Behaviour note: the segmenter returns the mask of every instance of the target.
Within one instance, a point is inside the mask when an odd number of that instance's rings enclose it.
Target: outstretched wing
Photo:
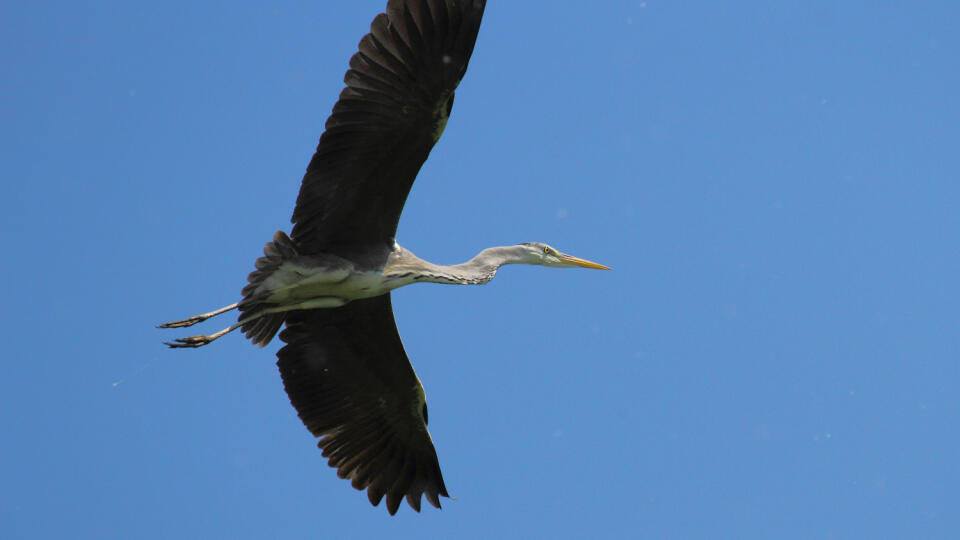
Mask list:
[[[389,294],[353,301],[339,308],[289,312],[280,339],[287,343],[278,353],[278,363],[286,391],[304,424],[320,440],[318,445],[341,478],[349,478],[356,489],[367,490],[371,504],[378,505],[385,494],[388,511],[394,514],[403,498],[416,510],[420,511],[421,493],[436,507],[440,508],[439,495],[448,496],[442,477],[436,452],[427,429],[427,410],[423,388],[406,355],[395,325]]]
[[[453,103],[454,90],[465,73],[475,42],[485,5],[485,0],[389,0],[386,11],[372,21],[370,33],[362,39],[345,76],[346,87],[341,93],[303,179],[293,216],[292,236],[302,254],[325,252],[351,257],[362,251],[364,246],[391,247],[403,205],[418,172],[444,128]]]

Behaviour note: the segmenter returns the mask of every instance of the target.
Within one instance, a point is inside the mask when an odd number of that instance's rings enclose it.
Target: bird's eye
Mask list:
[[[550,248],[548,247],[544,247],[543,250],[544,254],[550,254]]]

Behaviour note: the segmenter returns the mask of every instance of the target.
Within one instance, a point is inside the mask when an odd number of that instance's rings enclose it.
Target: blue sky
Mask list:
[[[5,233],[0,388],[0,537],[9,538],[499,537],[802,538],[952,537],[958,529],[960,334],[960,217],[960,46],[956,30],[960,7],[953,2],[679,2],[615,0],[599,3],[491,2],[449,125],[410,195],[397,240],[422,257],[442,263],[458,262],[489,246],[538,241],[614,267],[612,272],[509,267],[486,287],[412,286],[393,295],[398,325],[430,402],[431,429],[452,501],[418,515],[405,506],[392,519],[329,469],[288,403],[274,365],[277,342],[260,351],[235,334],[198,351],[168,351],[160,342],[178,335],[153,325],[234,302],[264,243],[288,225],[300,179],[341,85],[346,62],[384,0],[344,2],[5,3],[0,9],[0,150],[3,169],[0,226]]]

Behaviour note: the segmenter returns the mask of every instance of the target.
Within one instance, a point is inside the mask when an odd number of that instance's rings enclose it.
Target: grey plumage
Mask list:
[[[454,92],[467,69],[485,7],[484,0],[389,0],[385,14],[378,14],[351,61],[341,93],[304,176],[292,218],[293,228],[289,237],[281,231],[266,246],[236,304],[160,326],[166,328],[188,327],[235,308],[239,310],[238,322],[216,333],[180,338],[166,344],[175,348],[201,347],[238,328],[254,343],[265,347],[283,326],[277,364],[291,402],[330,464],[357,489],[365,490],[374,506],[385,498],[388,511],[395,514],[403,498],[418,512],[422,496],[439,509],[441,496],[448,496],[428,427],[425,392],[407,357],[395,325],[389,290],[416,282],[483,284],[492,279],[501,265],[515,263],[560,267],[607,268],[560,252],[542,243],[488,248],[466,263],[444,266],[426,262],[395,243],[396,226],[413,181],[447,123],[452,110]]]

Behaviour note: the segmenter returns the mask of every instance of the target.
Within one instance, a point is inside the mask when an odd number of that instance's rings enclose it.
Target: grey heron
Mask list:
[[[215,311],[160,325],[164,328],[188,327],[237,308],[238,322],[216,333],[180,338],[166,344],[177,349],[203,346],[238,328],[254,343],[265,347],[285,324],[277,363],[290,401],[339,476],[366,493],[374,507],[385,497],[389,514],[394,514],[404,498],[419,513],[422,495],[438,509],[440,496],[448,497],[427,425],[427,407],[423,388],[404,350],[393,317],[390,290],[413,283],[485,284],[506,264],[609,269],[603,265],[568,255],[540,242],[488,248],[465,263],[445,267],[424,261],[394,242],[398,220],[415,177],[446,126],[456,90],[471,57],[485,5],[485,0],[389,0],[385,12],[376,16],[351,59],[343,88],[304,176],[293,214],[291,233],[277,232],[258,259],[238,302]]]

